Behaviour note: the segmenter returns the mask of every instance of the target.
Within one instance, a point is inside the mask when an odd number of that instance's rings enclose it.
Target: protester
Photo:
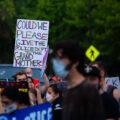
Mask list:
[[[27,77],[27,81],[29,86],[29,88],[34,88],[33,78],[31,77]]]
[[[33,72],[31,68],[27,68],[26,67],[25,72],[27,76],[27,77],[31,77],[33,79],[34,89],[35,87],[39,82],[39,79],[33,78]]]
[[[100,83],[104,91],[113,96],[114,96],[114,97],[119,103],[120,97],[120,91],[115,87],[111,85],[107,85],[105,82],[106,73],[104,64],[100,61],[96,61],[96,62],[91,63],[91,65],[97,67],[100,71],[101,78],[101,82]]]
[[[33,83],[33,78],[31,77],[27,77],[27,82],[29,83]]]
[[[33,76],[33,72],[31,68],[27,68],[26,67],[25,72],[28,77],[32,77]]]
[[[27,76],[25,72],[24,71],[21,71],[17,72],[14,76],[13,74],[13,79],[14,77],[15,82],[26,81],[27,81]]]
[[[65,41],[66,42],[57,43],[55,46],[55,54],[56,56],[54,60],[53,61],[53,69],[55,73],[58,77],[62,77],[64,79],[68,81],[68,90],[67,90],[63,100],[63,120],[103,120],[104,118],[103,108],[101,99],[99,94],[95,87],[89,82],[86,80],[85,79],[83,75],[84,71],[84,55],[85,55],[82,47],[77,43]]]
[[[18,91],[18,106],[19,104],[18,109],[22,109],[30,106],[30,99],[28,93],[29,92],[26,92]]]
[[[49,85],[49,80],[45,72],[45,70],[43,74],[44,85],[40,87],[41,93],[44,94],[45,94],[50,84]]]
[[[101,88],[100,82],[101,78],[99,69],[95,67],[91,66],[87,66],[85,69],[85,73],[84,74],[87,80],[89,80],[95,87],[99,92],[102,98],[104,109],[105,116],[106,120],[110,119],[111,120],[117,120],[119,117],[119,107],[118,103],[114,97],[103,91],[102,86]]]
[[[60,92],[58,88],[57,89],[57,84],[53,84],[49,86],[47,92],[46,96],[46,100],[51,103],[52,103],[53,115],[53,120],[62,120],[62,104],[61,106],[62,101],[62,97]]]
[[[46,94],[45,93],[49,85],[49,81],[47,76],[45,72],[45,70],[43,74],[44,85],[42,86],[40,86],[40,90],[42,94]],[[25,72],[29,78],[30,77],[33,79],[34,87],[34,89],[37,85],[38,87],[40,83],[39,84],[39,79],[32,78],[33,77],[33,72],[31,68],[27,68],[26,67]]]
[[[2,92],[1,95],[1,100],[2,106],[6,114],[7,113],[11,113],[19,109],[22,109],[27,107],[30,106],[29,97],[27,93],[19,92],[17,88],[15,87],[10,86],[6,87]]]

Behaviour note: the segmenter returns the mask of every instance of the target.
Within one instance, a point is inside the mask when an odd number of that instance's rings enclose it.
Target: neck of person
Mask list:
[[[102,83],[103,84],[101,84],[103,89],[104,89],[108,86],[107,85],[105,81],[103,76],[101,79]]]
[[[75,69],[73,70],[72,70],[68,76],[67,80],[68,78],[68,89],[74,88],[75,87],[79,85],[85,80],[84,76]]]

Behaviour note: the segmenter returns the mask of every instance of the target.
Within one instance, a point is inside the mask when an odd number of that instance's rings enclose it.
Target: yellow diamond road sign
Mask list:
[[[92,45],[87,49],[86,54],[86,55],[91,62],[92,60],[92,62],[96,60],[96,59],[100,54],[100,52]]]

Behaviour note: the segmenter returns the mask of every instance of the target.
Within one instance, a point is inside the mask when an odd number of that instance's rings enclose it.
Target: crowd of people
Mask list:
[[[53,112],[53,120],[120,120],[120,92],[115,86],[109,85],[105,83],[106,72],[104,64],[100,61],[98,62],[94,62],[87,64],[85,62],[85,55],[84,50],[78,43],[65,41],[55,44],[54,49],[54,58],[52,62],[53,69],[55,76],[49,79],[44,71],[43,75],[44,85],[40,84],[38,79],[33,78],[33,72],[31,68],[27,68],[23,71],[20,71],[13,75],[15,82],[27,82],[29,88],[28,92],[24,92],[20,91],[15,87],[11,86],[6,86],[4,90],[1,92],[0,105],[0,113],[6,113],[10,114],[16,110],[45,103],[47,102],[51,103]]]

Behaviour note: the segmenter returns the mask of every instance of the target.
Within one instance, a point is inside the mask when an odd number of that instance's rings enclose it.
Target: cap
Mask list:
[[[99,80],[101,78],[100,71],[97,67],[90,66],[86,66],[84,69],[84,75],[86,76],[91,75],[99,77]]]

